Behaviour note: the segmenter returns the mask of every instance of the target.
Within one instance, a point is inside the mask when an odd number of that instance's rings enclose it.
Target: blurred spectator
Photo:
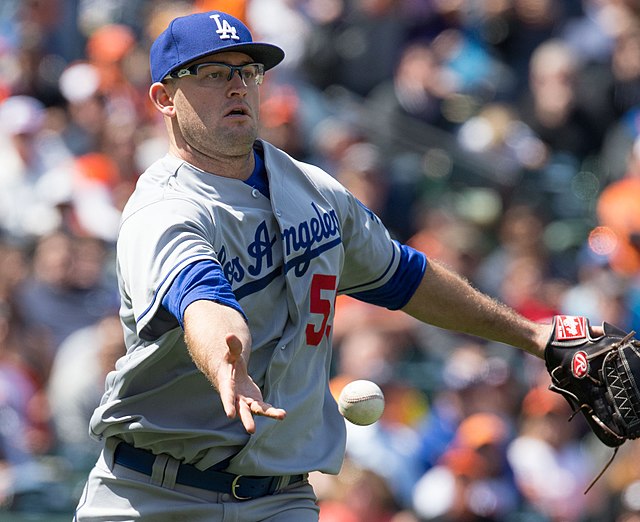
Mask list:
[[[16,289],[28,274],[28,261],[23,248],[17,244],[13,244],[5,241],[0,241],[0,302],[9,305],[12,301],[14,297]]]
[[[319,522],[394,522],[398,507],[394,501],[387,482],[374,472],[360,467],[348,458],[346,458],[341,473],[338,477],[327,477],[316,473],[310,476],[310,480],[318,490],[320,513]]]
[[[39,478],[33,473],[38,471],[36,456],[45,453],[50,449],[51,435],[48,425],[48,411],[41,389],[42,382],[34,372],[21,353],[23,346],[21,342],[22,334],[18,329],[9,307],[0,301],[0,507],[14,504],[14,499],[39,487]]]
[[[25,95],[35,97],[48,106],[60,102],[60,97],[57,87],[58,76],[64,67],[65,59],[75,59],[81,42],[77,26],[73,24],[63,28],[63,24],[74,17],[66,8],[68,3],[58,0],[24,0],[14,3],[9,0],[5,14],[13,26],[9,33],[8,45],[16,60],[9,63],[9,75],[5,78],[8,82],[10,91],[16,95]]]
[[[434,39],[431,46],[438,61],[442,65],[444,73],[455,93],[462,96],[461,100],[464,104],[475,103],[484,103],[504,96],[510,88],[510,76],[506,68],[488,52],[482,41],[475,37],[471,32],[456,28],[450,28],[442,31]],[[460,103],[455,115],[452,107],[447,107],[449,118],[454,122],[459,123],[468,117],[465,110],[459,111],[464,106]]]
[[[193,8],[194,12],[203,12],[213,10],[223,11],[230,14],[246,23],[247,19],[247,10],[249,2],[246,0],[195,0]]]
[[[640,102],[639,90],[640,86],[640,60],[639,56],[640,50],[640,20],[636,19],[634,24],[628,23],[616,36],[615,43],[611,59],[611,73],[609,77],[612,81],[610,94],[614,112],[618,118],[631,109],[635,108]]]
[[[72,158],[59,135],[54,131],[46,127],[47,112],[43,103],[34,97],[20,95],[7,98],[0,106],[0,154],[3,168],[0,174],[0,226],[7,233],[18,239],[49,233],[61,224],[61,217],[57,208],[58,198],[56,191],[45,190],[41,182],[46,173],[62,165],[71,162]]]
[[[559,39],[552,39],[540,44],[532,54],[529,70],[529,80],[526,95],[518,103],[520,117],[547,146],[546,156],[552,161],[554,154],[568,154],[579,163],[601,145],[603,129],[599,126],[600,122],[592,121],[576,96],[576,84],[580,66],[575,55],[570,47]]]
[[[101,446],[89,437],[88,428],[89,419],[104,393],[104,384],[107,373],[114,368],[116,360],[125,353],[125,348],[122,328],[117,315],[108,315],[94,324],[78,330],[66,338],[61,345],[54,359],[47,389],[53,427],[55,431],[55,452],[67,458],[74,468],[81,471],[88,471],[94,463]]]
[[[507,418],[515,413],[518,400],[518,387],[505,360],[487,353],[483,347],[470,341],[453,349],[442,366],[442,381],[435,385],[428,412],[418,427],[420,445],[416,457],[426,471],[437,464],[450,446],[461,423],[470,416],[477,413],[489,413]]]
[[[528,177],[518,192],[521,198],[536,199],[541,211],[546,212],[550,218],[571,219],[583,217],[588,211],[597,191],[597,175],[582,172],[583,163],[601,146],[607,122],[594,119],[584,107],[577,93],[577,84],[581,66],[572,50],[566,43],[554,38],[541,43],[532,54],[529,69],[528,87],[518,102],[519,117],[533,132],[546,147],[537,162],[539,168],[525,173]],[[580,185],[579,179],[584,179],[586,184]]]
[[[638,489],[640,485],[640,471],[636,465],[640,452],[640,445],[636,441],[632,442],[621,447],[616,457],[600,481],[607,485],[607,490],[611,498],[609,506],[614,521],[619,522],[634,522],[640,514],[640,506],[638,502]]]
[[[67,103],[66,112],[68,119],[65,124],[62,136],[71,153],[76,156],[99,151],[102,145],[102,135],[105,116],[105,108],[104,97],[99,93],[100,77],[98,69],[94,66],[86,62],[77,62],[66,68],[60,76],[59,85],[60,90]]]
[[[398,9],[398,2],[394,0],[357,0],[353,2],[330,2],[329,15],[322,19],[322,24],[314,27],[310,45],[304,61],[308,74],[309,80],[321,90],[332,85],[339,85],[360,96],[367,96],[372,89],[381,82],[392,77],[399,50],[404,45],[409,24]],[[373,62],[376,66],[370,67]]]
[[[360,142],[349,146],[345,151],[334,173],[335,177],[345,186],[368,208],[384,221],[390,209],[388,203],[392,182],[385,172],[381,154],[377,147],[370,143]],[[406,206],[403,211],[407,211]]]
[[[411,246],[440,260],[461,274],[470,278],[476,268],[477,258],[481,249],[480,242],[482,238],[477,227],[458,213],[444,205],[440,206],[433,205],[432,207],[423,210],[422,214],[417,220],[418,231],[407,241]]]
[[[592,89],[600,99],[606,101],[609,114],[609,128],[601,154],[603,161],[607,168],[608,181],[619,179],[624,176],[627,169],[628,157],[640,132],[638,113],[640,101],[638,93],[640,86],[640,61],[637,56],[640,45],[640,19],[636,10],[635,17],[628,13],[626,19],[619,24],[611,59],[597,71],[601,79],[596,85],[605,84],[601,89]]]
[[[592,249],[599,249],[599,242],[609,242],[608,233],[597,227],[591,233],[590,245],[586,245],[576,258],[577,270],[577,281],[565,290],[560,302],[560,312],[589,317],[593,324],[598,324],[605,320],[622,328],[633,329],[625,305],[625,296],[631,289],[624,277],[612,269],[607,262],[607,256]],[[596,238],[599,233],[603,233],[604,238]]]
[[[118,193],[119,189],[125,191],[129,189],[128,185],[122,181],[117,163],[108,154],[92,153],[76,157],[72,182],[71,203],[74,215],[70,217],[76,223],[67,223],[68,228],[74,230],[75,234],[81,236],[86,235],[98,238],[104,241],[114,243],[117,235],[124,196]]]
[[[490,40],[501,59],[514,74],[515,83],[512,89],[516,96],[527,86],[527,73],[530,61],[534,52],[540,45],[556,36],[566,20],[566,9],[568,2],[560,2],[553,0],[510,0],[505,2],[501,1],[490,2],[488,12],[492,27],[495,32]]]
[[[542,217],[531,207],[527,205],[516,205],[505,210],[501,216],[498,225],[497,245],[490,253],[483,258],[472,277],[474,281],[482,291],[496,297],[501,295],[503,277],[511,263],[518,258],[529,257],[537,257],[544,266],[548,266],[549,255],[543,237],[544,228],[545,224]]]
[[[381,82],[368,94],[367,103],[371,111],[375,112],[377,120],[388,133],[401,143],[404,138],[409,138],[411,133],[411,120],[445,129],[452,128],[451,123],[447,120],[443,111],[445,102],[454,92],[454,79],[447,73],[446,68],[428,43],[424,42],[415,42],[404,48],[395,66],[393,75],[390,79]],[[391,150],[395,150],[394,143],[389,143]]]
[[[306,9],[306,13],[312,25],[306,43],[303,47],[304,53],[301,59],[300,70],[303,74],[306,81],[322,92],[328,87],[341,83],[337,66],[339,58],[337,35],[344,25],[343,19],[346,12],[346,0],[308,0]]]
[[[550,391],[544,386],[532,388],[525,397],[522,404],[522,418],[518,433],[508,449],[508,460],[514,471],[516,482],[527,500],[535,509],[553,521],[580,521],[589,515],[589,498],[582,494],[596,474],[594,459],[585,459],[584,448],[580,430],[585,424],[578,418],[571,422],[566,422],[572,412],[568,404],[563,397]]]
[[[27,329],[42,334],[46,343],[42,347],[42,359],[51,364],[54,355],[62,341],[72,333],[83,327],[90,325],[117,309],[119,305],[113,282],[109,280],[105,265],[108,259],[104,243],[96,238],[89,237],[83,238],[73,237],[60,232],[55,232],[41,238],[36,245],[33,257],[33,273],[26,279],[17,292],[16,301],[17,309]]]
[[[285,51],[285,58],[282,64],[284,70],[276,72],[276,76],[287,75],[287,71],[296,69],[303,57],[307,39],[311,28],[307,19],[295,4],[288,0],[263,0],[259,2],[250,2],[246,9],[246,19],[254,35],[255,40],[267,41],[279,46]]]
[[[512,259],[503,274],[503,281],[501,286],[500,297],[507,304],[527,318],[540,322],[549,322],[553,316],[559,313],[556,291],[557,287],[552,280],[545,273],[546,266],[540,260],[539,256],[527,256],[523,255]]]
[[[268,85],[269,93],[260,108],[261,115],[260,122],[261,127],[260,131],[262,138],[281,148],[286,152],[296,158],[302,160],[307,156],[301,124],[299,108],[301,101],[292,85]]]
[[[603,189],[598,198],[597,209],[597,215],[599,223],[605,229],[599,229],[599,237],[592,236],[595,241],[591,244],[599,250],[599,254],[606,256],[615,271],[626,276],[637,274],[640,269],[640,209],[638,205],[640,194],[640,139],[637,139],[627,157],[627,165],[625,176],[621,179],[613,182]]]
[[[486,104],[481,107],[478,113],[464,122],[457,131],[458,140],[462,147],[474,153],[484,156],[489,156],[494,167],[498,172],[506,185],[512,186],[520,182],[522,169],[534,169],[540,166],[540,162],[544,155],[544,145],[526,124],[519,120],[516,108],[510,104],[496,102]]]
[[[451,445],[433,468],[429,470],[418,480],[413,495],[414,509],[422,520],[500,521],[517,512],[520,505],[520,494],[513,480],[511,470],[506,457],[506,449],[511,439],[511,428],[500,416],[489,413],[478,413],[468,416],[459,426]]]
[[[353,123],[348,120],[333,116],[328,116],[322,119],[314,129],[310,137],[310,153],[313,161],[318,163],[320,167],[335,176],[338,166],[346,152],[353,145],[363,140],[363,132],[358,129]]]
[[[86,51],[88,62],[97,70],[99,77],[99,93],[103,99],[105,120],[103,124],[102,135],[101,152],[107,152],[116,163],[123,178],[136,180],[141,171],[135,161],[135,136],[140,126],[150,119],[150,102],[147,94],[148,88],[148,64],[137,55],[137,42],[134,31],[128,26],[123,24],[107,24],[95,30],[90,36],[87,42]]]

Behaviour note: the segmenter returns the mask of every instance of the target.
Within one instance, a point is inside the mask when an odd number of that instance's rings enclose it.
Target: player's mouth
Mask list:
[[[250,115],[248,109],[242,106],[237,106],[230,109],[225,113],[225,117],[243,117],[248,116]]]

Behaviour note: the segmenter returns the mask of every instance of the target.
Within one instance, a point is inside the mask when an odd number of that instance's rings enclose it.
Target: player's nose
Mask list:
[[[241,69],[232,69],[228,78],[227,79],[229,84],[233,84],[235,86],[242,86],[243,88],[247,88],[247,84],[241,73]]]

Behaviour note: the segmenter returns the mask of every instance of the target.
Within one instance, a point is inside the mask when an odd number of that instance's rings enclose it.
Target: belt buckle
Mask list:
[[[236,492],[236,488],[240,487],[240,484],[238,484],[239,479],[244,476],[242,475],[237,475],[233,480],[231,484],[231,493],[234,498],[238,500],[247,500],[253,498],[251,497],[247,497],[239,496]]]

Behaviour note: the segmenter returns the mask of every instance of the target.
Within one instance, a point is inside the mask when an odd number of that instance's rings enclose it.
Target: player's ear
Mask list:
[[[175,109],[173,101],[173,91],[169,85],[159,82],[154,82],[149,89],[149,96],[156,109],[165,115],[171,117],[175,114]]]

